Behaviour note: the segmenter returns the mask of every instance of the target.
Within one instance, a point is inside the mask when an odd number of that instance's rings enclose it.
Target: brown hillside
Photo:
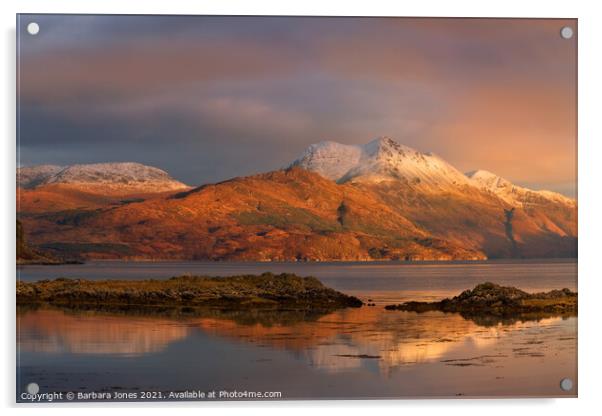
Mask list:
[[[207,185],[184,192],[125,199],[42,188],[21,193],[21,219],[31,232],[28,237],[32,243],[64,255],[74,253],[90,258],[152,258],[268,261],[273,260],[363,260],[389,259],[422,260],[482,259],[488,257],[568,257],[576,255],[576,208],[538,200],[514,209],[494,195],[467,185],[459,186],[452,192],[429,193],[402,181],[339,184],[307,170],[293,168]]]
[[[95,210],[80,210],[53,216],[45,215],[31,216],[26,219],[38,232],[33,236],[37,244],[59,250],[79,250],[89,257],[123,257],[264,260],[367,260],[384,258],[423,259],[484,258],[483,252],[464,248],[434,237],[422,227],[417,226],[385,203],[375,194],[352,185],[339,185],[316,174],[300,169],[291,169],[231,180],[170,196]]]

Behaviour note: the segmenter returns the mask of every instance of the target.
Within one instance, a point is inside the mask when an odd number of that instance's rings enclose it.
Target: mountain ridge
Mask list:
[[[534,190],[517,185],[498,175],[486,170],[479,169],[473,171],[467,172],[466,176],[473,180],[476,185],[495,194],[502,199],[512,205],[527,203],[534,197],[541,197],[553,201],[569,205],[573,205],[577,202],[573,199],[565,196],[559,193],[547,190]]]
[[[21,219],[32,243],[63,257],[71,253],[84,258],[107,258],[260,261],[285,261],[458,260],[481,260],[489,258],[575,257],[577,252],[577,203],[565,203],[549,193],[505,186],[515,199],[510,200],[489,186],[465,175],[432,153],[423,153],[399,144],[386,137],[363,145],[349,146],[334,142],[310,146],[289,168],[232,179],[222,182],[121,200],[71,188],[68,184],[52,183],[21,191],[18,203]],[[433,183],[441,177],[448,177],[444,182]],[[43,203],[52,198],[52,206]]]
[[[106,191],[116,193],[155,192],[161,192],[185,189],[189,186],[172,178],[168,173],[158,168],[134,162],[106,162],[108,163],[78,164],[65,166],[51,165],[41,165],[18,168],[17,173],[17,187],[25,189],[33,189],[49,185],[67,185],[94,192],[97,187],[99,192]]]
[[[573,199],[552,191],[544,190],[534,190],[519,186],[491,172],[481,169],[463,173],[448,162],[431,152],[424,153],[405,145],[398,143],[390,137],[383,136],[362,145],[347,145],[332,141],[323,141],[308,146],[302,154],[288,166],[295,166],[316,172],[325,177],[340,183],[351,181],[383,182],[403,179],[411,185],[438,192],[445,191],[457,191],[457,188],[467,185],[486,190],[493,193],[505,201],[513,205],[524,202],[528,197],[527,193],[566,204],[576,203]]]
[[[469,180],[461,172],[445,161],[432,153],[424,153],[407,146],[400,144],[388,137],[380,137],[363,145],[346,145],[331,141],[317,143],[309,146],[301,156],[289,166],[296,166],[316,172],[339,183],[368,181],[377,182],[402,179],[426,189],[437,190],[448,189],[452,186],[457,186],[470,184]]]

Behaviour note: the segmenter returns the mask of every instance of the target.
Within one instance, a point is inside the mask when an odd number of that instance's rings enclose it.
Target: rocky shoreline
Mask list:
[[[519,314],[548,313],[557,314],[577,314],[578,294],[567,289],[553,290],[548,292],[528,293],[514,287],[505,287],[489,282],[477,285],[471,290],[466,290],[457,296],[434,302],[419,302],[413,301],[395,305],[387,305],[384,309],[420,312],[432,311],[455,312],[470,316],[480,315],[509,316]]]
[[[164,280],[142,280],[138,281],[108,280],[98,281],[62,278],[31,283],[25,282],[17,282],[16,292],[17,304],[48,304],[60,306],[75,305],[183,306],[197,307],[201,306],[239,308],[308,309],[332,310],[341,308],[362,306],[362,301],[355,297],[346,295],[325,286],[314,277],[300,277],[293,274],[279,274],[266,273],[259,275],[248,275],[225,277],[182,276]]]

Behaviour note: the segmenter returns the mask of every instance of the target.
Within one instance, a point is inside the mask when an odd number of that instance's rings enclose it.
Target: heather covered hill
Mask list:
[[[123,163],[102,163],[65,166],[43,165],[19,168],[17,172],[17,211],[23,214],[43,213],[79,210],[93,210],[147,199],[189,189],[190,187],[174,179],[166,172],[158,168],[130,162]]]
[[[35,213],[39,214],[53,212],[81,209],[95,209],[105,207],[118,202],[123,198],[119,196],[108,195],[104,193],[92,192],[68,185],[56,184],[51,185],[47,185],[34,189],[17,188],[17,205],[18,212],[25,215]]]
[[[181,188],[171,191],[147,191],[143,192],[134,190],[119,191],[99,185],[83,188],[79,185],[67,184],[49,184],[33,189],[17,189],[17,209],[20,214],[25,216],[50,214],[55,215],[67,214],[112,207],[158,198],[162,198],[189,188]]]
[[[118,182],[103,174],[102,187],[82,187],[69,175],[53,175],[56,179],[30,189],[21,189],[18,202],[19,216],[25,225],[32,243],[64,257],[81,256],[88,258],[247,260],[251,261],[340,260],[468,260],[496,258],[575,257],[577,253],[577,206],[575,201],[550,191],[534,191],[514,185],[487,172],[465,175],[436,155],[417,151],[382,137],[365,145],[352,146],[326,142],[310,146],[289,168],[197,187],[150,193],[114,193]]]
[[[52,229],[52,233],[39,233],[37,243],[49,248],[77,250],[78,243],[92,257],[118,257],[250,260],[366,260],[386,258],[409,259],[445,259],[460,258],[469,259],[484,258],[484,253],[474,250],[468,250],[432,236],[381,201],[377,196],[351,185],[339,185],[314,173],[298,168],[293,168],[209,185],[171,196],[94,211],[89,211],[65,220],[61,226],[56,226],[57,217],[31,217],[27,219],[39,229]],[[94,252],[94,246],[102,247],[101,252]],[[55,242],[70,242],[66,247]],[[114,251],[105,244],[115,244]]]
[[[418,224],[434,235],[463,247],[482,250],[488,258],[537,257],[576,257],[577,211],[575,206],[569,207],[544,201],[540,204],[516,207],[508,204],[496,196],[478,189],[468,188],[464,192],[424,193],[410,186],[404,186],[394,182],[385,182],[376,184],[359,184],[358,187],[377,194],[384,203],[400,212],[414,224]]]

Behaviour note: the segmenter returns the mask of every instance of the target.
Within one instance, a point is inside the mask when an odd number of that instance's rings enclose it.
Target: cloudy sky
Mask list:
[[[573,196],[576,185],[576,39],[564,40],[559,34],[561,26],[577,24],[571,20],[328,18],[160,16],[99,16],[21,15],[19,31],[19,109],[20,165],[65,164],[116,161],[135,161],[160,167],[182,181],[194,185],[284,167],[310,144],[327,139],[355,145],[385,135],[419,150],[437,153],[461,170],[487,169],[522,185],[555,190]],[[26,24],[36,20],[41,28],[37,36],[26,34]]]

